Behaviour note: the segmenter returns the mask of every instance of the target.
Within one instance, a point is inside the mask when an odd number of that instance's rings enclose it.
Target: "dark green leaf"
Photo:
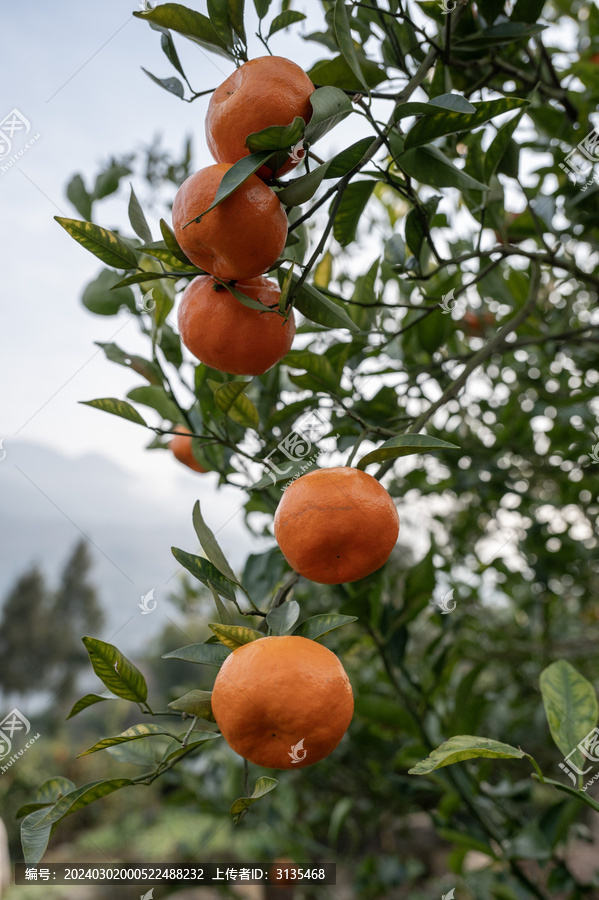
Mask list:
[[[182,99],[184,96],[184,87],[181,81],[177,78],[172,76],[164,78],[160,78],[156,76],[142,66],[142,70],[152,81],[171,93]]]
[[[332,85],[345,90],[354,90],[358,93],[364,90],[363,85],[353,71],[343,56],[337,56],[332,59],[320,60],[307,73],[315,85]],[[368,59],[362,51],[355,50],[364,77],[369,88],[373,88],[387,78],[387,72],[374,62]]]
[[[132,185],[130,187],[130,196],[128,210],[129,220],[135,232],[144,243],[151,242],[152,238],[151,232],[140,204]]]
[[[313,286],[305,282],[295,295],[294,304],[295,308],[307,318],[316,323],[331,328],[346,327],[357,333],[358,328],[345,311],[334,301],[320,292]],[[293,272],[292,281],[294,288],[299,276]]]
[[[147,698],[147,685],[143,675],[137,667],[132,663],[112,644],[85,635],[82,640],[86,648],[95,673],[110,691],[118,697],[142,704]]]
[[[128,354],[114,343],[96,343],[102,349],[109,360],[131,369],[141,375],[152,384],[162,384],[162,375],[158,366],[153,362],[132,354]]]
[[[462,170],[456,168],[450,159],[435,146],[425,146],[402,153],[398,158],[397,162],[401,169],[407,174],[422,183],[438,187],[454,187],[465,190],[489,191],[488,187],[477,181]]]
[[[55,805],[44,817],[39,819],[35,829],[43,829],[65,817],[72,814],[111,793],[122,788],[134,784],[130,779],[122,778],[93,782],[89,783],[63,797]]]
[[[207,0],[207,9],[211,24],[221,40],[227,47],[232,49],[234,44],[232,28],[229,17],[228,4],[227,0]]]
[[[228,3],[229,17],[233,30],[239,37],[244,45],[247,43],[244,22],[244,10],[245,0],[227,0]]]
[[[251,382],[228,382],[214,387],[214,398],[217,406],[234,421],[246,428],[258,429],[259,424],[259,416],[258,411],[252,401],[243,393],[249,386]],[[208,382],[212,385],[216,383]]]
[[[575,765],[580,768],[583,756],[576,746],[596,727],[599,716],[597,697],[593,685],[567,661],[562,659],[553,663],[543,670],[540,677],[540,687],[546,715],[553,740],[565,757],[575,750],[571,758]]]
[[[216,207],[236,190],[262,166],[272,156],[272,151],[268,150],[262,150],[245,157],[238,161],[226,172],[221,181],[211,205],[197,217],[190,221],[198,221],[205,215]]]
[[[89,401],[80,401],[82,405],[87,405],[121,417],[137,424],[148,425],[145,421],[133,406],[125,401],[114,398],[102,398]]]
[[[329,161],[325,177],[328,179],[343,177],[358,165],[375,140],[372,136],[358,141],[339,153]]]
[[[315,353],[309,350],[291,350],[281,362],[293,368],[303,369],[311,375],[322,388],[337,392],[339,387],[338,379],[332,366],[328,358],[324,355]]]
[[[343,194],[336,214],[333,229],[334,237],[342,246],[346,246],[355,240],[357,228],[365,208],[371,196],[375,186],[375,181],[360,181],[349,184]]]
[[[245,811],[245,810],[259,799],[274,789],[278,783],[276,779],[267,776],[263,776],[257,779],[255,789],[250,797],[243,797],[238,799],[232,804],[230,812],[235,818],[238,822],[240,817]]]
[[[361,84],[368,90],[368,85],[365,79],[356,50],[351,32],[350,21],[350,16],[344,0],[336,0],[333,15],[333,26],[337,42],[344,58],[352,71]]]
[[[214,633],[220,642],[227,647],[233,650],[245,644],[265,637],[265,635],[259,632],[244,626],[229,625],[225,625],[217,623],[209,623],[209,627]]]
[[[409,774],[423,775],[431,772],[436,769],[465,760],[477,758],[520,759],[526,755],[522,750],[497,741],[482,737],[466,735],[458,735],[451,738],[432,751],[428,758],[418,763],[409,770]]]
[[[117,736],[108,737],[101,740],[96,743],[90,748],[77,755],[77,758],[85,756],[116,745],[152,736],[170,734],[168,730],[161,726],[151,723],[144,723],[132,726]]]
[[[272,632],[276,635],[282,635],[290,631],[299,617],[300,611],[300,606],[295,600],[290,600],[271,610],[266,617],[266,621]]]
[[[305,131],[305,141],[311,145],[320,139],[353,111],[353,107],[350,98],[340,89],[330,85],[319,88],[312,93],[310,100],[313,111]]]
[[[318,189],[327,172],[330,162],[327,162],[308,173],[293,181],[277,192],[278,199],[286,206],[297,206],[306,202],[312,198]]]
[[[171,35],[168,29],[164,29],[160,26],[153,25],[153,27],[161,31],[161,46],[163,51],[171,63],[181,75],[185,79],[185,74],[183,69]]]
[[[529,105],[528,101],[510,97],[504,97],[499,99],[487,101],[475,104],[476,112],[472,113],[464,113],[448,111],[425,116],[418,120],[407,134],[404,146],[405,151],[427,144],[442,136],[466,131],[470,133],[500,115],[513,110],[525,108]]]
[[[471,52],[478,53],[483,49],[512,44],[518,41],[527,39],[542,32],[548,26],[536,24],[531,25],[520,22],[504,22],[498,25],[487,28],[475,34],[468,35],[467,37],[455,42],[454,49],[463,52]]]
[[[113,232],[87,221],[82,221],[56,216],[55,220],[79,243],[109,266],[120,269],[128,269],[137,267],[137,256],[134,250]]]
[[[97,176],[94,188],[93,199],[101,199],[114,193],[118,190],[122,178],[131,174],[132,170],[127,166],[112,162],[108,167]]]
[[[307,17],[304,14],[293,10],[286,10],[275,17],[272,22],[269,31],[268,37],[270,37],[277,32],[288,27],[290,25],[303,20]]]
[[[231,652],[221,644],[198,643],[186,646],[164,654],[162,658],[167,659],[171,658],[199,664],[204,664],[220,666]]]
[[[209,560],[219,571],[227,579],[236,584],[238,580],[223,553],[218,543],[214,534],[204,521],[202,515],[199,501],[196,501],[193,510],[193,522],[194,528],[201,546]]]
[[[52,829],[52,823],[47,823],[43,827],[39,827],[40,821],[46,817],[46,808],[41,808],[31,813],[25,818],[21,824],[21,838],[24,860],[27,865],[37,865],[40,861],[45,853]]]
[[[134,388],[127,394],[128,398],[135,402],[149,407],[158,412],[161,418],[169,422],[185,425],[186,421],[178,406],[168,395],[163,387],[158,385],[150,385]]]
[[[133,15],[174,31],[183,35],[201,46],[231,59],[231,54],[226,45],[218,35],[209,19],[200,13],[176,3],[165,3],[157,6],[153,10],[142,12],[134,12]]]
[[[364,456],[356,466],[360,469],[364,469],[371,463],[379,463],[389,459],[394,459],[422,452],[428,452],[440,449],[460,449],[455,445],[447,442],[424,434],[404,434],[386,441],[380,447]]]
[[[235,584],[219,572],[217,568],[208,560],[194,555],[173,547],[172,552],[174,556],[180,564],[196,578],[208,587],[212,587],[228,600],[235,603]]]
[[[116,315],[123,306],[135,312],[135,298],[133,292],[127,287],[116,287],[120,280],[120,276],[115,272],[109,269],[104,269],[97,278],[86,286],[82,296],[82,304],[93,313],[99,315]]]
[[[220,738],[220,733],[204,731],[200,732],[201,736],[195,739],[190,739],[186,747],[178,746],[174,741],[167,750],[161,762],[166,763],[180,757],[188,754],[199,746]]]
[[[500,127],[484,156],[484,168],[485,178],[488,182],[496,172],[499,165],[504,157],[509,146],[514,132],[522,118],[524,110],[522,111]]]
[[[317,640],[333,630],[356,621],[358,617],[336,614],[324,614],[315,616],[309,618],[295,628],[293,634],[313,640]]]
[[[67,717],[68,720],[73,717],[83,710],[94,704],[110,699],[115,699],[114,696],[108,694],[88,693],[77,701],[73,706]]]
[[[182,262],[186,266],[193,268],[193,265],[182,250],[179,245],[172,229],[165,220],[161,218],[160,221],[160,227],[164,242],[167,248],[174,257]]]
[[[385,262],[394,267],[403,267],[405,263],[406,258],[405,243],[401,235],[396,233],[385,244],[384,258]]]
[[[406,117],[419,116],[427,116],[449,111],[457,113],[474,113],[477,108],[460,94],[448,93],[432,98],[427,102],[412,101],[397,105],[393,114],[394,121],[397,122]]]
[[[35,811],[54,804],[58,799],[76,789],[76,785],[68,779],[61,776],[54,776],[46,781],[33,793],[28,802],[17,811],[15,815],[17,819],[30,814]]]
[[[169,703],[168,707],[176,711],[180,711],[212,722],[216,721],[211,708],[211,692],[200,690],[192,690],[176,700]]]
[[[259,19],[263,19],[267,14],[272,1],[273,0],[254,0],[255,9]]]
[[[66,190],[66,196],[73,205],[79,214],[87,221],[91,220],[93,199],[87,190],[80,174],[75,174],[69,183]]]

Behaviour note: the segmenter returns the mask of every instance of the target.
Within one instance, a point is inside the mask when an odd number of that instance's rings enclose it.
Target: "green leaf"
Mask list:
[[[319,166],[308,173],[289,183],[277,193],[278,200],[286,206],[297,206],[306,202],[312,198],[318,189],[323,180],[330,165],[330,161]]]
[[[345,327],[356,333],[359,329],[344,309],[312,285],[304,282],[299,291],[295,294],[294,305],[296,309],[313,322],[331,328]],[[299,278],[297,274],[293,273],[292,278],[293,290]]]
[[[186,748],[173,742],[167,749],[161,763],[167,763],[177,758],[188,754],[199,746],[220,738],[221,738],[221,733],[205,731],[201,733],[201,737],[189,740]]]
[[[278,782],[275,778],[263,776],[257,779],[254,791],[250,797],[243,797],[236,800],[232,805],[230,811],[238,822],[240,818],[247,808],[271,791],[277,786]]]
[[[99,173],[96,179],[93,195],[93,199],[102,199],[114,193],[118,190],[121,179],[126,176],[132,174],[132,170],[127,166],[112,162],[105,170]]]
[[[69,183],[66,190],[66,196],[73,205],[79,214],[87,221],[91,220],[93,199],[87,190],[80,174],[76,173]]]
[[[214,29],[210,19],[196,11],[175,3],[166,3],[156,6],[152,11],[134,12],[134,16],[172,30],[184,36],[205,48],[229,58],[233,57],[225,44]]]
[[[306,127],[304,140],[311,145],[320,139],[353,111],[353,107],[350,98],[340,89],[334,86],[328,85],[317,89],[310,95],[310,102],[313,110],[312,115]]]
[[[155,83],[164,89],[182,99],[184,98],[184,87],[181,81],[176,77],[171,76],[164,78],[159,78],[142,66],[142,71]]]
[[[107,750],[108,754],[118,762],[142,767],[147,770],[154,769],[161,761],[164,755],[164,746],[160,742],[152,741],[135,741],[108,747]]]
[[[420,259],[420,254],[427,235],[422,219],[423,215],[429,227],[441,198],[438,196],[433,196],[421,205],[421,211],[415,208],[411,210],[406,219],[405,228],[406,242],[409,248],[417,259]]]
[[[454,43],[454,50],[477,53],[481,50],[511,44],[521,40],[528,39],[545,30],[548,26],[536,24],[526,24],[522,22],[506,22],[487,28],[477,33],[469,35]]]
[[[234,421],[243,427],[257,429],[259,425],[259,413],[252,401],[246,396],[244,392],[252,382],[228,382],[217,386],[214,390],[214,397],[216,405]],[[209,381],[211,387],[216,383]]]
[[[148,381],[153,384],[162,384],[162,374],[158,366],[153,362],[132,354],[128,354],[114,343],[106,343],[96,342],[96,345],[102,348],[108,360],[131,369],[141,375]]]
[[[277,32],[286,28],[290,25],[303,20],[307,17],[304,14],[293,10],[285,10],[274,18],[271,24],[268,35],[269,38]]]
[[[293,634],[313,640],[317,640],[333,630],[356,621],[358,617],[335,614],[323,614],[308,618],[294,629]]]
[[[95,673],[110,691],[118,697],[142,704],[147,698],[147,685],[143,676],[139,669],[132,663],[112,644],[85,635],[82,640],[86,648]]]
[[[227,0],[230,21],[234,31],[239,37],[243,44],[247,44],[244,22],[244,10],[245,0]]]
[[[405,263],[406,258],[405,243],[401,235],[396,233],[385,243],[384,258],[385,262],[394,267],[403,267]]]
[[[114,398],[102,398],[89,401],[79,401],[83,405],[87,405],[121,417],[128,420],[147,427],[147,424],[143,418],[133,406],[127,402]]]
[[[350,183],[344,191],[336,214],[333,229],[333,234],[335,238],[342,246],[346,246],[355,240],[357,228],[365,208],[377,183],[371,180]]]
[[[356,466],[360,469],[364,469],[370,464],[376,462],[382,462],[389,459],[394,459],[418,453],[432,451],[440,449],[459,449],[459,447],[448,442],[423,434],[404,434],[386,441],[380,447],[364,456]]]
[[[186,552],[177,548],[173,547],[172,552],[174,556],[180,564],[196,578],[208,587],[212,587],[228,600],[235,602],[235,592],[236,582],[234,583],[227,578],[208,560]]]
[[[271,307],[267,306],[259,301],[249,297],[240,291],[229,282],[226,282],[216,277],[215,279],[222,287],[226,289],[243,305],[249,308],[258,310],[261,312],[267,311],[271,309]]]
[[[351,33],[350,21],[350,17],[346,6],[344,0],[336,0],[333,15],[333,26],[338,45],[344,58],[352,71],[364,88],[368,89],[368,85],[364,77]]]
[[[271,150],[261,150],[237,161],[223,176],[211,205],[199,215],[190,221],[199,222],[203,216],[215,208],[227,198],[255,173],[273,155]]]
[[[547,720],[553,740],[565,757],[576,750],[571,759],[577,767],[581,768],[583,756],[576,746],[596,727],[599,716],[597,697],[593,685],[567,661],[562,659],[553,663],[543,670],[540,677],[540,687]]]
[[[273,0],[254,0],[255,9],[259,19],[263,19],[267,14],[272,1]]]
[[[46,808],[41,808],[31,813],[25,818],[21,824],[21,838],[24,860],[27,865],[37,865],[40,861],[45,853],[52,829],[52,823],[45,824],[43,827],[39,827],[40,821],[46,817]]]
[[[30,815],[33,812],[53,804],[63,796],[69,793],[76,788],[76,785],[68,779],[61,776],[54,776],[46,781],[34,792],[29,801],[16,812],[15,818],[19,818]]]
[[[223,624],[233,625],[234,622],[227,608],[220,597],[217,591],[211,588],[212,593],[220,623]]]
[[[82,295],[82,304],[91,312],[98,315],[116,315],[123,306],[135,312],[135,297],[129,287],[116,287],[121,278],[117,273],[109,269],[104,269],[95,280],[87,285]]]
[[[110,699],[115,699],[112,695],[107,694],[89,693],[77,700],[66,718],[69,719],[73,717],[83,710],[94,704]]]
[[[171,254],[185,265],[193,269],[193,265],[180,247],[175,236],[174,232],[165,220],[161,218],[159,223],[164,242],[167,248]]]
[[[439,137],[466,131],[470,133],[500,115],[515,109],[523,109],[529,105],[529,101],[510,97],[504,97],[499,99],[487,101],[475,104],[475,113],[445,112],[426,116],[418,120],[406,136],[404,147],[405,151],[427,144]]]
[[[90,748],[77,755],[78,758],[94,753],[112,746],[151,736],[170,734],[168,730],[161,726],[151,723],[144,723],[132,726],[117,736],[108,737],[101,740],[96,743]]]
[[[354,73],[344,57],[340,55],[331,59],[322,60],[315,63],[307,73],[313,83],[321,85],[332,85],[347,90],[363,91],[363,85]],[[376,63],[368,59],[363,52],[356,50],[356,54],[364,77],[367,83],[368,88],[373,88],[387,78],[387,72]]]
[[[131,390],[128,394],[128,398],[135,402],[149,407],[158,412],[162,419],[175,423],[186,425],[184,417],[176,403],[170,398],[163,387],[158,385],[147,385],[138,387]]]
[[[208,627],[211,629],[221,643],[233,650],[245,644],[266,637],[262,633],[244,626],[226,625],[218,623],[209,623]]]
[[[302,350],[294,351],[292,350],[283,358],[282,363],[293,368],[302,369],[306,371],[319,383],[321,387],[336,393],[339,388],[338,379],[332,366],[328,358],[324,355],[315,353],[309,350]]]
[[[466,735],[458,735],[451,738],[432,751],[428,758],[421,761],[409,770],[409,774],[422,775],[427,774],[437,769],[465,760],[479,758],[512,759],[521,759],[527,755],[522,751],[510,745],[482,737]]]
[[[484,156],[483,162],[485,179],[489,181],[494,174],[505,155],[511,141],[513,134],[521,120],[525,110],[523,110],[500,127]]]
[[[227,0],[207,0],[207,9],[210,21],[219,37],[227,47],[232,49],[234,42],[232,28],[229,17],[228,5]]]
[[[92,782],[87,784],[63,797],[55,805],[44,817],[39,819],[35,829],[43,829],[65,817],[72,814],[111,793],[124,787],[134,784],[132,780],[124,778]]]
[[[174,255],[163,240],[145,244],[142,249],[142,252],[150,256],[159,260],[167,266],[176,270],[180,270],[181,265],[181,261],[180,257]],[[200,274],[202,270],[190,265],[190,269]],[[144,280],[152,280],[151,274],[149,278]],[[164,277],[161,273],[160,278],[163,279]]]
[[[120,269],[128,269],[137,267],[137,256],[134,250],[113,232],[87,221],[83,221],[55,216],[55,220],[80,244],[109,266]]]
[[[425,146],[402,153],[397,159],[397,163],[403,171],[423,184],[427,184],[436,187],[454,187],[465,190],[489,191],[488,187],[454,166],[451,160],[436,147],[432,146]]]
[[[135,193],[132,184],[130,187],[130,196],[128,208],[128,216],[133,229],[138,236],[144,243],[148,243],[152,241],[152,237],[150,229],[138,199]]]
[[[220,666],[231,652],[221,644],[197,643],[180,648],[165,654],[161,658],[168,659],[172,658],[199,664],[206,664]]]
[[[306,124],[303,118],[297,117],[288,126],[278,125],[268,127],[258,132],[253,133],[248,136],[245,143],[253,156],[270,151],[271,158],[264,161],[274,172],[287,162],[290,150],[302,140]]]
[[[393,114],[394,121],[397,122],[406,117],[426,115],[433,115],[441,111],[449,111],[461,113],[475,113],[476,107],[460,94],[448,93],[449,94],[440,95],[425,103],[423,102],[413,101],[401,104],[396,107]]]
[[[299,617],[300,607],[298,603],[294,600],[290,600],[271,610],[266,617],[266,621],[272,632],[276,635],[282,635],[290,631]]]
[[[181,64],[172,36],[168,30],[159,26],[154,25],[153,27],[161,32],[161,48],[171,63],[181,75],[185,79],[185,73]]]
[[[234,583],[238,583],[238,580],[218,543],[214,534],[204,521],[201,513],[200,502],[196,501],[193,510],[192,519],[194,528],[201,546],[210,562],[214,565],[223,576]]]
[[[360,140],[343,150],[329,161],[325,177],[327,179],[340,178],[346,175],[360,163],[366,153],[374,142],[375,138],[369,137]]]
[[[168,708],[186,713],[212,722],[216,722],[211,705],[211,692],[200,690],[192,690],[176,700],[169,703]]]

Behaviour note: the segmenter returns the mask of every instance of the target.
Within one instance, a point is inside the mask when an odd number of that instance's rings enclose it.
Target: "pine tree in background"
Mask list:
[[[20,576],[9,593],[3,608],[0,626],[0,686],[5,693],[15,692],[21,694],[25,694],[37,688],[50,666],[50,642],[45,630],[47,620],[46,615],[47,588],[42,574],[37,566],[33,566],[30,570]]]

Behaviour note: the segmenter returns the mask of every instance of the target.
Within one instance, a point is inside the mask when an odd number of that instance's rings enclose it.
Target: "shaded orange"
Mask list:
[[[290,125],[298,115],[307,123],[313,112],[309,99],[315,88],[303,69],[288,59],[275,56],[265,56],[248,61],[238,68],[214,91],[209,104],[205,123],[207,144],[215,160],[221,163],[233,163],[250,153],[245,142],[249,135],[275,125]],[[297,159],[289,158],[276,174],[281,175],[296,166],[301,160],[301,154]],[[274,172],[266,166],[262,166],[257,172],[261,178],[271,178]]]
[[[306,578],[319,583],[334,584],[356,581],[374,572],[386,562],[397,540],[399,529],[398,513],[391,497],[375,478],[351,466],[314,470],[299,478],[286,489],[276,511],[274,522],[275,537],[283,554],[293,569]]]
[[[192,441],[189,430],[181,426],[176,426],[175,431],[180,432],[169,441],[169,448],[173,453],[176,459],[190,468],[198,472],[203,473],[209,471],[202,467],[196,459],[193,453],[192,446]]]
[[[338,657],[321,644],[303,637],[291,635],[267,637],[253,641],[238,648],[225,660],[216,679],[212,695],[212,709],[217,723],[226,741],[233,750],[254,764],[270,768],[288,769],[308,766],[328,756],[340,742],[352,719],[354,704],[350,682]],[[292,762],[292,749],[303,739],[303,747],[294,754],[303,759]]]
[[[295,322],[292,310],[287,321],[278,313],[279,289],[277,284],[263,276],[236,283],[236,289],[252,299],[258,300],[274,310],[264,312],[246,307],[225,288],[208,276],[198,276],[185,288],[178,311],[178,326],[183,343],[201,362],[220,371],[236,375],[261,375],[284,357],[290,349],[295,333]]]
[[[172,218],[175,235],[183,251],[196,266],[224,280],[237,280],[257,276],[268,270],[279,257],[285,245],[288,225],[284,209],[274,192],[254,174],[219,205],[202,217],[201,221],[184,227],[189,222],[206,211],[212,203],[222,179],[231,166],[227,164],[217,164],[200,170],[188,178],[180,187],[173,203]]]

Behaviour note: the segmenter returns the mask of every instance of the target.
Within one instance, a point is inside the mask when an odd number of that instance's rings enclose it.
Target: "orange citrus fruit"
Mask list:
[[[268,270],[279,257],[285,245],[288,225],[284,209],[274,192],[254,174],[219,205],[196,222],[184,227],[189,222],[206,211],[212,203],[222,179],[231,166],[227,164],[217,164],[200,170],[188,178],[180,187],[175,197],[172,212],[173,227],[178,243],[193,264],[224,280],[236,280],[254,277]]]
[[[399,530],[398,513],[391,497],[375,478],[358,469],[349,466],[314,470],[297,479],[285,491],[276,511],[274,522],[275,536],[280,548],[291,567],[306,579],[325,584],[336,584],[356,581],[374,572],[386,562],[396,542]]]
[[[222,163],[234,163],[251,152],[246,145],[247,136],[271,126],[291,124],[298,115],[307,123],[313,114],[310,98],[315,88],[303,69],[288,59],[275,56],[265,56],[245,62],[215,90],[209,103],[206,121],[206,135],[208,147],[216,161]],[[302,157],[298,153],[297,158],[289,158],[276,174],[280,175],[297,165]],[[266,165],[257,170],[260,177],[269,178],[274,174]]]
[[[169,447],[177,460],[197,472],[204,473],[208,471],[199,464],[194,455],[192,449],[192,439],[188,430],[182,426],[176,426],[175,430],[179,433],[169,441]]]
[[[254,764],[268,768],[291,769],[311,765],[329,755],[339,743],[352,719],[354,704],[350,682],[338,657],[323,645],[303,637],[292,635],[265,637],[240,646],[225,660],[216,679],[211,700],[214,717],[226,741],[234,751]]]
[[[290,349],[295,333],[295,322],[292,310],[287,321],[277,312],[280,292],[277,284],[264,277],[259,277],[236,283],[236,289],[252,299],[258,300],[273,310],[262,311],[246,307],[225,288],[209,276],[198,276],[185,288],[178,311],[178,326],[183,343],[196,358],[210,367],[229,374],[242,375],[261,375],[284,357]]]

